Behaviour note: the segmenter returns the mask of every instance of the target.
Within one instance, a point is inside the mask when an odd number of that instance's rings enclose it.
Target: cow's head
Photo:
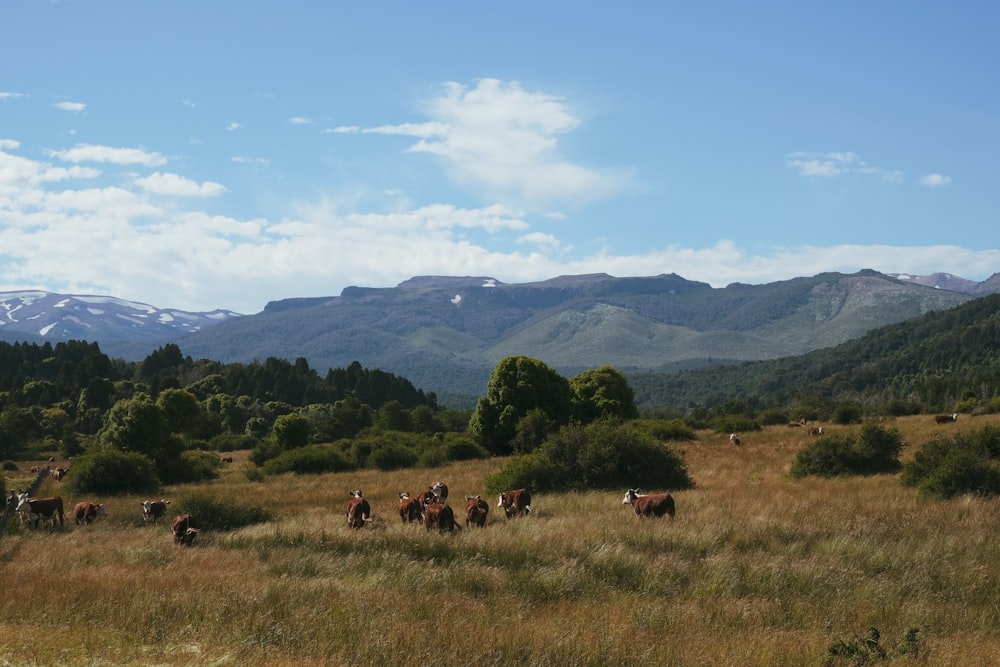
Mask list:
[[[632,504],[639,496],[639,487],[634,489],[628,489],[622,501],[622,504]]]
[[[195,538],[198,534],[199,530],[195,528],[187,528],[184,533],[180,537],[180,543],[184,546],[192,546]]]

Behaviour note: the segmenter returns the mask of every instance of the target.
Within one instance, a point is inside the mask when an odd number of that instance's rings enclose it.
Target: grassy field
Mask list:
[[[921,499],[894,475],[837,479],[790,479],[787,474],[796,451],[808,440],[803,429],[782,426],[743,435],[739,450],[718,434],[701,433],[698,441],[680,445],[697,488],[676,493],[677,519],[639,520],[621,502],[625,489],[572,494],[535,494],[531,517],[507,522],[492,502],[487,528],[442,535],[401,523],[395,510],[399,491],[420,491],[438,478],[448,483],[456,509],[467,494],[481,494],[484,476],[504,461],[479,461],[432,469],[277,478],[263,483],[246,481],[239,452],[219,481],[196,487],[221,499],[264,505],[276,516],[272,522],[228,533],[203,532],[190,550],[173,545],[167,523],[142,525],[138,497],[84,498],[107,503],[111,515],[90,526],[18,531],[0,539],[0,665],[418,665],[779,665],[866,664],[1000,665],[1000,500],[965,497],[943,502]],[[937,429],[967,429],[1000,419],[963,417],[958,423],[936,427],[927,416],[900,419],[908,456]],[[349,531],[343,514],[350,489],[363,489],[377,517],[364,531]],[[55,482],[47,482],[41,493],[61,493]],[[8,478],[8,488],[22,486],[25,478]],[[166,499],[189,489],[167,488]]]

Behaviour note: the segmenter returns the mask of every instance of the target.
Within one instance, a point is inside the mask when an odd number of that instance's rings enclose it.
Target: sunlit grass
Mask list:
[[[879,629],[887,646],[900,641],[909,627],[920,627],[921,665],[986,664],[1000,652],[1000,501],[969,496],[943,502],[921,499],[892,475],[835,479],[790,479],[787,472],[798,448],[809,440],[801,429],[774,428],[745,436],[739,450],[712,432],[682,445],[696,488],[676,492],[677,519],[639,520],[620,502],[625,489],[565,494],[536,493],[530,518],[507,521],[492,500],[487,527],[442,534],[400,521],[396,510],[399,491],[418,492],[440,478],[451,487],[451,502],[461,516],[465,495],[483,494],[483,476],[498,469],[503,461],[474,461],[442,468],[274,478],[263,483],[246,481],[239,458],[216,482],[163,491],[163,498],[198,490],[231,502],[263,505],[276,519],[227,533],[204,531],[190,550],[174,546],[166,523],[143,525],[137,497],[101,498],[111,514],[93,525],[13,533],[0,541],[0,665],[388,665],[428,661],[450,665],[562,665],[659,664],[788,665],[821,664],[829,645]],[[346,528],[345,510],[349,491],[361,487],[377,519],[361,532]],[[897,422],[910,446],[903,458],[936,430],[915,416]],[[988,418],[950,425],[970,429]],[[63,492],[54,482],[46,482],[45,492]]]

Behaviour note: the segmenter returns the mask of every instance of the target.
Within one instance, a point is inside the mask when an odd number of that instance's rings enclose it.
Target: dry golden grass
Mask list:
[[[536,494],[532,517],[507,522],[491,497],[488,527],[441,535],[401,523],[395,510],[399,491],[417,492],[439,478],[450,484],[452,505],[461,508],[465,494],[483,493],[483,478],[504,461],[469,462],[436,469],[288,477],[253,484],[242,475],[243,456],[227,467],[221,480],[197,488],[227,500],[265,505],[276,520],[229,533],[202,533],[191,550],[173,546],[167,525],[143,526],[136,497],[96,499],[107,503],[111,515],[92,526],[22,532],[0,539],[0,665],[397,665],[432,661],[444,665],[821,665],[831,643],[860,637],[876,626],[890,653],[910,627],[920,628],[918,656],[889,656],[889,664],[1000,665],[1000,500],[966,497],[944,502],[920,499],[893,475],[840,479],[788,478],[795,451],[809,440],[802,429],[777,427],[744,435],[739,450],[717,434],[701,433],[698,442],[681,444],[697,488],[676,493],[677,520],[639,520],[620,502],[625,490],[565,494]],[[377,516],[362,532],[347,529],[344,513],[349,490],[363,489]],[[941,427],[917,416],[896,422],[909,445],[904,458]],[[966,430],[994,418],[965,418],[944,428]],[[167,489],[168,499],[188,489]],[[42,491],[59,492],[55,482]]]

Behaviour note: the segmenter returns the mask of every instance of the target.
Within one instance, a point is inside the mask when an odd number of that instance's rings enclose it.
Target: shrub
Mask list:
[[[211,438],[209,442],[209,448],[221,452],[227,452],[241,450],[248,450],[252,449],[258,444],[260,439],[250,434],[245,434],[222,433]]]
[[[11,460],[5,460],[2,464],[2,469],[6,471],[17,471],[18,469],[17,463]]]
[[[193,492],[179,495],[173,503],[179,513],[190,513],[196,518],[201,529],[224,531],[237,529],[246,526],[266,522],[272,520],[272,515],[270,511],[261,506],[237,503],[233,501],[224,501],[202,492]]]
[[[987,426],[969,433],[959,433],[952,436],[938,436],[928,441],[915,454],[913,460],[904,465],[901,480],[904,485],[915,487],[923,494],[941,498],[948,498],[968,493],[987,495],[1000,495],[1000,428]]]
[[[290,472],[301,474],[305,473],[314,474],[352,470],[356,467],[337,449],[328,445],[310,445],[302,448],[287,451],[265,462],[263,466],[263,472],[267,474],[278,474]]]
[[[95,493],[99,494],[132,493],[150,492],[158,489],[160,484],[153,461],[145,455],[134,452],[125,452],[115,449],[102,449],[88,452],[78,457],[73,466],[69,479],[72,488],[77,494]]]
[[[862,410],[858,405],[851,403],[841,403],[835,407],[832,416],[832,421],[837,424],[846,425],[862,422]]]
[[[655,440],[662,441],[695,440],[696,436],[694,429],[684,420],[676,419],[644,420],[629,421],[630,428],[642,433]]]
[[[418,459],[417,452],[403,444],[381,442],[374,446],[367,459],[367,467],[373,467],[385,471],[413,467]]]
[[[538,490],[572,490],[642,486],[650,488],[684,489],[693,485],[682,459],[668,447],[655,441],[642,429],[613,420],[603,420],[584,426],[577,424],[570,425],[551,435],[536,452],[516,458],[505,468],[487,479],[487,490],[494,491],[522,487]]]
[[[758,419],[763,426],[785,424],[789,422],[788,412],[778,409],[773,408],[762,411],[758,417]]]
[[[900,433],[897,428],[886,428],[875,422],[865,422],[858,433],[844,434],[833,434],[822,437],[803,448],[797,453],[790,472],[793,477],[812,475],[827,477],[855,474],[859,475],[892,472],[900,468],[899,457],[903,445]]]
[[[487,458],[489,454],[486,449],[481,446],[469,437],[463,435],[462,437],[446,439],[445,450],[446,459],[449,461],[460,461]]]

